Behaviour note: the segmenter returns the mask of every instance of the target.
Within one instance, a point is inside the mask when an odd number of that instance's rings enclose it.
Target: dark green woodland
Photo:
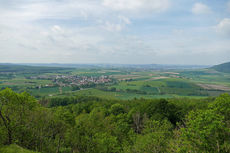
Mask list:
[[[113,100],[105,99],[94,97],[79,96],[41,99],[43,100],[37,100],[29,94],[25,92],[17,93],[8,88],[0,91],[0,152],[7,153],[28,153],[32,152],[49,153],[126,153],[185,152],[230,152],[230,94],[223,94],[215,98],[198,99],[186,98],[154,99]]]

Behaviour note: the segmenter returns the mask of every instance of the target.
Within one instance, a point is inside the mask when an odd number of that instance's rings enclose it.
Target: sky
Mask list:
[[[193,65],[214,65],[230,61],[230,0],[0,0],[0,63],[79,63],[83,64],[90,63],[127,64],[170,64]]]

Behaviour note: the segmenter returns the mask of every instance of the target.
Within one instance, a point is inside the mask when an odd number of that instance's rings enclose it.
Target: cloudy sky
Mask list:
[[[0,0],[0,63],[87,63],[108,63],[131,64],[188,64],[211,65],[220,63],[230,61],[230,0]]]

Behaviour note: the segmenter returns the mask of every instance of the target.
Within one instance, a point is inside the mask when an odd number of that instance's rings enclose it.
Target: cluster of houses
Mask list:
[[[99,84],[111,82],[111,80],[108,76],[104,76],[104,75],[96,77],[92,76],[85,76],[67,75],[43,75],[39,76],[34,76],[30,78],[33,79],[37,79],[48,80],[52,80],[53,84],[47,84],[46,87],[51,86],[58,86],[62,87],[69,86],[79,86],[91,84]]]

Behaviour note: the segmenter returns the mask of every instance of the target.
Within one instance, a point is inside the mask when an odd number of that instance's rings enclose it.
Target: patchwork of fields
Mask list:
[[[208,69],[164,70],[151,70],[129,69],[117,68],[109,69],[101,68],[69,69],[61,68],[49,69],[47,68],[43,71],[41,67],[35,69],[38,71],[31,70],[27,67],[25,72],[9,70],[12,72],[5,72],[3,70],[0,74],[0,88],[4,88],[9,87],[18,92],[26,91],[38,98],[47,97],[53,97],[71,95],[81,95],[94,96],[106,98],[122,99],[145,98],[161,98],[184,97],[190,97],[197,98],[213,96],[217,96],[226,92],[230,93],[230,74],[218,72],[214,70]],[[69,82],[64,84],[55,84],[54,79],[50,79],[50,76],[55,77],[60,75],[64,78],[70,76],[78,76],[84,78],[107,77],[113,81],[98,84],[94,84],[79,86],[77,90]],[[44,77],[41,79],[30,79],[40,75]]]

